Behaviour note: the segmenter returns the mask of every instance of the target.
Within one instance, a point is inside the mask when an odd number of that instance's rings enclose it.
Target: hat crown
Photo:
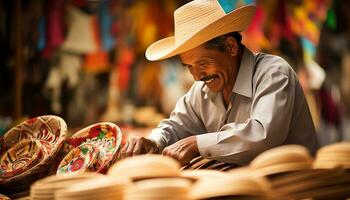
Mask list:
[[[222,8],[217,0],[195,0],[177,9],[174,13],[175,35],[175,46],[178,46],[182,44],[182,42],[187,40],[208,25],[214,22],[227,14],[225,12]]]

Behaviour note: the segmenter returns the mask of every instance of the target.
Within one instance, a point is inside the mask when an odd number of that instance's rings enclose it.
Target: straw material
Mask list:
[[[208,0],[194,0],[177,9],[174,13],[175,35],[158,41],[149,46],[146,51],[146,59],[153,61],[168,58],[196,47],[218,36],[231,32],[237,31],[239,32],[245,30],[250,23],[255,13],[255,6],[249,5],[238,8],[227,14],[220,5],[218,1]]]
[[[93,179],[74,184],[70,187],[63,189],[55,191],[55,196],[54,194],[56,200],[78,200],[101,199],[122,199],[123,195],[124,188],[127,183],[120,180],[105,176],[107,177]]]
[[[313,159],[306,148],[302,146],[298,145],[285,145],[270,149],[262,153],[255,158],[250,164],[250,168],[254,170],[254,174],[257,176],[266,176],[295,171],[303,170],[312,168]]]
[[[335,187],[337,191],[345,192],[346,197],[350,197],[350,191],[345,188],[349,188],[350,182],[350,175],[341,169],[310,169],[308,170],[294,172],[278,176],[271,179],[271,183],[274,189],[275,196],[289,197],[295,199],[314,198],[318,198],[320,194],[314,191],[322,191],[322,198],[331,199],[337,196],[333,192]]]
[[[190,200],[189,191],[192,183],[188,180],[180,178],[157,178],[155,179],[151,179],[139,181],[131,185],[126,191],[124,200],[132,200],[136,199],[141,200],[152,200],[173,199],[179,200],[177,199]]]
[[[180,171],[180,164],[175,160],[169,157],[160,155],[151,154],[141,155],[127,158],[123,160],[117,162],[109,168],[108,175],[115,177],[129,179],[134,180],[150,178],[163,177],[178,177],[180,174],[179,169]]]
[[[180,166],[178,162],[172,158],[160,155],[141,155],[125,159],[116,163],[108,172],[109,175],[121,177],[122,176],[126,176],[133,179],[144,178],[160,177],[179,176],[179,170]]]
[[[198,169],[200,170],[185,170],[181,171],[180,175],[181,177],[189,179],[195,181],[206,179],[219,179],[225,177],[226,175],[225,173],[220,171],[214,170]]]
[[[346,169],[350,169],[350,142],[340,142],[342,143],[337,143],[326,146],[318,150],[314,164],[314,168],[319,169],[325,169],[338,168],[338,167]]]
[[[83,173],[83,174],[62,177],[58,177],[55,175],[44,178],[37,181],[33,184],[31,186],[30,192],[30,196],[32,200],[45,200],[45,199],[49,200],[54,199],[54,195],[56,191],[67,188],[72,187],[75,183],[80,183],[85,180],[96,179],[101,179],[105,177],[104,175],[98,174],[87,173]]]
[[[208,179],[197,182],[193,187],[192,192],[191,190],[191,195],[193,199],[202,199],[219,197],[232,196],[238,196],[261,197],[268,197],[269,191],[265,189],[270,188],[269,184],[267,180],[263,181],[259,180],[256,178],[245,176],[247,177],[237,177],[228,175],[227,177],[221,179],[215,180],[210,180]],[[267,185],[261,185],[265,183]],[[265,178],[260,178],[263,179]]]
[[[337,143],[326,146],[318,150],[313,164],[313,168],[296,170],[285,173],[275,175],[269,177],[271,184],[274,189],[274,193],[276,197],[287,197],[291,199],[346,199],[350,197],[350,174],[348,170],[349,165],[348,165],[350,153],[350,142],[343,142],[341,143]],[[285,163],[286,167],[291,164]]]

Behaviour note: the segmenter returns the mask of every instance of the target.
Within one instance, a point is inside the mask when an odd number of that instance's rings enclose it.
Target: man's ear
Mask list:
[[[230,55],[235,56],[238,54],[238,44],[236,40],[237,39],[235,39],[232,37],[227,37],[225,43],[225,45],[227,49],[228,53],[230,53]]]

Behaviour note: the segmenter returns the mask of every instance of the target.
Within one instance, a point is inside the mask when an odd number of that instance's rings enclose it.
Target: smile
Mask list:
[[[214,74],[216,75],[212,75],[206,76],[200,79],[200,80],[206,82],[204,83],[209,84],[214,81],[215,78],[218,78],[218,75]]]

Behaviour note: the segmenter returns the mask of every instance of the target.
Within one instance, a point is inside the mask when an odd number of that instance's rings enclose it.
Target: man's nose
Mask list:
[[[200,81],[201,77],[200,73],[201,74],[200,72],[192,72],[192,75],[195,81]]]

